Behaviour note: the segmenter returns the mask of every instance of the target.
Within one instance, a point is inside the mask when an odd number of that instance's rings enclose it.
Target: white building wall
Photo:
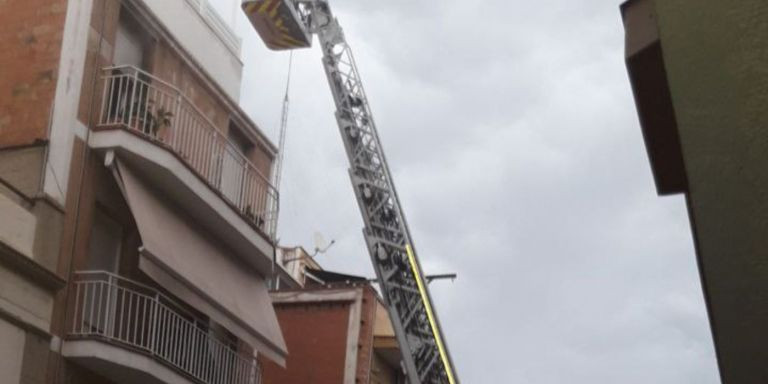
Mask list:
[[[240,59],[240,40],[206,0],[143,0],[147,7],[165,26],[182,46],[198,63],[224,90],[234,101],[239,101],[241,77],[243,64]]]
[[[50,130],[50,141],[48,157],[45,173],[44,190],[46,194],[61,205],[65,205],[65,198],[67,191],[74,139],[75,135],[83,139],[88,128],[77,120],[77,114],[80,98],[81,85],[83,80],[85,59],[93,0],[72,0],[67,2],[67,10],[63,34],[62,45]]]

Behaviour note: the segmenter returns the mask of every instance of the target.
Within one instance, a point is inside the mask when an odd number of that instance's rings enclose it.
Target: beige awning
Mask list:
[[[237,259],[221,244],[198,228],[183,212],[150,188],[128,167],[118,160],[116,175],[135,219],[143,243],[139,266],[141,270],[170,292],[199,310],[265,355],[279,364],[284,365],[287,349],[264,280],[252,267]]]

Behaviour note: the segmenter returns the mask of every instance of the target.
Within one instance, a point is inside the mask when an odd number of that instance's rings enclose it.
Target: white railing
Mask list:
[[[104,85],[101,112],[98,127],[119,126],[139,133],[168,146],[211,185],[215,188],[249,220],[269,235],[271,239],[275,240],[278,211],[278,193],[268,180],[215,126],[202,112],[174,86],[132,66],[120,66],[103,68]]]
[[[255,358],[237,352],[235,346],[214,336],[208,329],[207,323],[199,320],[182,309],[170,299],[147,286],[105,271],[78,271],[73,283],[75,302],[72,327],[68,334],[72,338],[98,338],[121,344],[155,357],[200,382],[207,384],[257,384],[261,382],[261,370]]]

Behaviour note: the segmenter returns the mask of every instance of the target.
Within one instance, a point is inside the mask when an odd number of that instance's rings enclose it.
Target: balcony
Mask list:
[[[170,151],[184,163],[248,222],[263,232],[274,242],[278,213],[278,193],[266,176],[262,174],[190,100],[172,85],[132,66],[116,66],[102,69],[104,84],[101,111],[96,126],[97,130],[120,128],[136,134]]]
[[[199,320],[169,298],[146,285],[103,271],[82,271],[76,273],[73,283],[74,301],[74,310],[72,326],[68,331],[64,350],[67,357],[98,371],[109,371],[111,377],[120,376],[125,383],[179,382],[179,375],[190,382],[209,384],[257,384],[261,382],[261,369],[253,356],[238,352],[233,342],[220,339],[209,331],[208,322]],[[72,347],[75,343],[86,340],[104,342],[83,348]],[[136,363],[136,353],[151,358],[150,362]],[[110,353],[107,348],[118,345],[124,353]],[[171,370],[155,367],[158,362]]]

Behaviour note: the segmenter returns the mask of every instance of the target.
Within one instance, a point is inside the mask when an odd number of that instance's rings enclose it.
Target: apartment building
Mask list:
[[[406,382],[400,363],[402,359],[388,311],[377,291],[366,278],[324,270],[316,260],[301,247],[285,247],[278,250],[277,264],[287,275],[280,276],[280,287],[270,292],[280,326],[284,333],[287,346],[290,352],[283,367],[270,361],[263,361],[263,384],[343,383],[399,384]]]
[[[261,376],[260,360],[284,366],[288,350],[267,290],[274,255],[278,194],[269,181],[276,148],[238,106],[241,77],[240,41],[205,0],[35,0],[0,2],[0,290],[0,369],[3,383],[259,383]]]
[[[683,194],[687,205],[698,265],[721,377],[723,383],[764,383],[768,378],[768,224],[766,213],[768,209],[768,68],[768,4],[763,0],[749,0],[734,2],[710,0],[679,0],[671,1],[629,0],[621,8],[625,31],[625,56],[638,114],[658,195]]]

